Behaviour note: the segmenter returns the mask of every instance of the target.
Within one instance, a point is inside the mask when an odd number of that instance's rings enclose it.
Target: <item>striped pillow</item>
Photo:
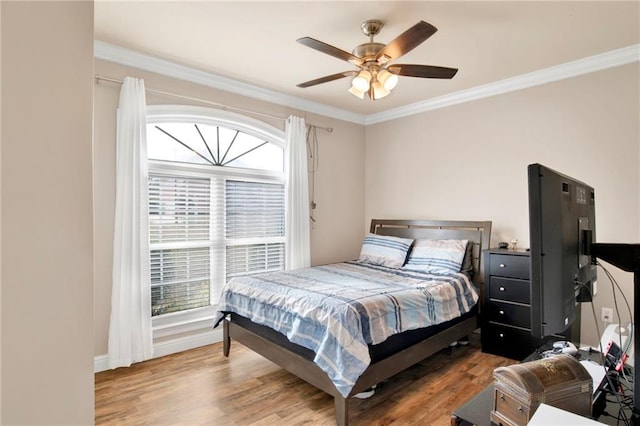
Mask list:
[[[404,265],[409,249],[413,241],[412,239],[408,239],[390,236],[372,234],[368,234],[364,239],[360,255],[358,261],[365,263],[384,266],[392,268],[399,268]]]
[[[467,246],[468,240],[440,240],[422,239],[415,241],[414,245],[404,268],[414,270],[440,274],[445,273],[452,273],[460,272]]]

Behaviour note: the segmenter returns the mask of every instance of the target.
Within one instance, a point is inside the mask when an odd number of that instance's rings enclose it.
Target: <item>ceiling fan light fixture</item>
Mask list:
[[[375,82],[371,84],[371,90],[372,88],[370,95],[372,95],[372,100],[376,100],[381,99],[387,96],[391,93],[391,91],[384,88],[384,87],[379,81],[375,81]]]
[[[393,90],[396,86],[398,81],[398,76],[392,73],[385,69],[381,69],[377,75],[377,79],[382,85],[385,90],[389,91]]]
[[[366,92],[364,91],[359,90],[353,86],[348,90],[348,91],[355,96],[361,99],[364,99],[364,96]]]
[[[369,90],[371,80],[372,76],[370,72],[366,70],[361,70],[356,77],[352,80],[352,87],[359,91],[365,92]]]

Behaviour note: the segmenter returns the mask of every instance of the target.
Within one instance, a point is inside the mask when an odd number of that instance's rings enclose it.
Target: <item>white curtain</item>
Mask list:
[[[122,84],[117,115],[116,197],[114,239],[112,282],[112,300],[108,348],[108,358],[110,368],[125,366],[151,358],[153,351],[151,321],[149,261],[148,212],[148,178],[146,136],[146,108],[144,80],[126,77]]]
[[[285,138],[286,212],[285,230],[286,234],[286,245],[285,261],[286,269],[297,269],[310,266],[310,224],[306,136],[306,128],[304,119],[299,117],[291,116],[286,120],[285,131]]]

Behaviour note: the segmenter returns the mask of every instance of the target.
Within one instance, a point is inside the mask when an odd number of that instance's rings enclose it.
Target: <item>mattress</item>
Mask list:
[[[369,345],[369,352],[372,364],[382,360],[392,355],[410,347],[415,344],[435,335],[448,328],[473,317],[477,315],[477,304],[470,311],[460,316],[449,321],[432,326],[408,331],[391,336],[386,340],[376,345]],[[242,316],[235,314],[230,314],[229,319],[233,322],[252,332],[297,354],[310,361],[313,361],[315,354],[312,350],[293,343],[284,335],[264,325],[257,324]]]

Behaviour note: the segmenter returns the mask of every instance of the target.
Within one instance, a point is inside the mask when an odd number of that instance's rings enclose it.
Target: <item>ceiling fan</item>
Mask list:
[[[348,90],[357,97],[364,98],[365,92],[373,100],[380,99],[388,95],[398,82],[398,76],[405,76],[427,78],[452,79],[459,69],[438,66],[406,64],[390,64],[396,59],[412,50],[436,32],[437,28],[422,20],[386,45],[374,42],[373,38],[383,26],[382,20],[365,20],[361,25],[361,29],[364,34],[369,37],[369,42],[356,46],[351,53],[309,37],[299,38],[297,42],[326,54],[351,63],[360,69],[345,71],[311,80],[297,85],[297,87],[304,88],[332,81],[346,77],[355,76],[352,81],[352,87]]]

